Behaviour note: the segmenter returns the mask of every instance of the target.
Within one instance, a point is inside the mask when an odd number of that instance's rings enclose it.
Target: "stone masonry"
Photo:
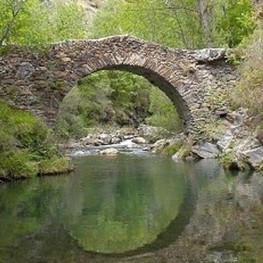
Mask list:
[[[30,110],[43,119],[51,126],[55,123],[60,104],[69,91],[76,85],[78,81],[92,73],[101,70],[119,70],[128,71],[143,76],[167,95],[174,104],[183,120],[186,130],[193,129],[198,121],[210,121],[210,118],[218,118],[225,110],[226,104],[220,99],[225,91],[238,77],[235,68],[226,60],[227,50],[223,49],[213,49],[193,50],[173,49],[126,35],[124,36],[116,36],[95,40],[69,40],[53,44],[44,52],[33,52],[17,47],[11,47],[8,53],[0,55],[0,98],[20,109]]]

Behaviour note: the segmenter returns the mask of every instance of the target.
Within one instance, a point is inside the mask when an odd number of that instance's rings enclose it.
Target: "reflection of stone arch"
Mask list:
[[[80,79],[94,72],[105,69],[115,69],[127,71],[143,76],[160,89],[169,97],[176,107],[186,126],[190,125],[197,119],[207,117],[206,113],[211,110],[207,104],[206,96],[208,87],[213,90],[222,89],[233,79],[234,72],[229,64],[225,63],[225,49],[211,49],[192,51],[188,50],[172,49],[128,36],[115,36],[96,40],[73,40],[52,44],[47,52],[43,54],[38,54],[17,50],[1,57],[0,66],[4,68],[0,72],[0,86],[7,85],[19,86],[16,105],[31,110],[51,124],[55,121],[59,105],[65,96]],[[7,95],[7,91],[2,94]]]

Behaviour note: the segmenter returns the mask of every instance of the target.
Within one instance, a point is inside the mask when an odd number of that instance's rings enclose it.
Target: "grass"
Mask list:
[[[1,126],[0,135],[0,176],[16,179],[17,178],[27,178],[36,176],[40,174],[60,173],[64,171],[68,171],[72,168],[68,159],[62,157],[52,137],[51,131],[38,119],[30,113],[14,109],[6,105],[4,102],[0,101],[0,128]]]
[[[59,157],[61,158],[55,157],[53,157],[49,159],[45,159],[39,162],[38,169],[39,167],[39,174],[42,175],[57,174],[65,172],[69,172],[73,170],[73,168],[72,164],[68,158],[64,157]]]

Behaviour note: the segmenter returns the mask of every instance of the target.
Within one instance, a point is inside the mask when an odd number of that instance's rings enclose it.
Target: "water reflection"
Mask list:
[[[118,262],[117,252],[121,258],[129,255],[131,250],[133,255],[145,252],[154,252],[171,244],[180,236],[180,243],[182,247],[175,247],[171,251],[181,251],[188,246],[187,254],[191,254],[192,245],[191,240],[196,244],[200,242],[212,244],[218,238],[224,236],[229,229],[222,226],[218,223],[229,223],[235,212],[234,202],[243,209],[248,209],[253,205],[247,203],[248,198],[243,198],[243,194],[250,196],[250,186],[246,183],[247,177],[243,175],[237,177],[225,176],[221,166],[215,161],[192,163],[175,163],[169,159],[152,156],[133,156],[121,155],[113,158],[94,156],[82,157],[76,160],[77,170],[69,176],[49,177],[17,183],[0,188],[0,263],[14,263],[59,262],[63,263],[100,262]],[[253,176],[250,180],[254,188],[262,189],[257,180]],[[158,262],[158,256],[154,257],[148,260],[135,262]],[[173,258],[168,250],[165,254],[169,258]],[[257,201],[261,202],[260,195]]]
[[[88,161],[84,159],[80,159],[78,163],[78,169],[70,182],[67,186],[67,202],[64,203],[63,221],[71,236],[78,240],[79,243],[85,250],[106,253],[113,253],[133,250],[156,239],[157,235],[164,230],[177,215],[184,198],[184,193],[186,189],[186,185],[185,178],[182,173],[177,174],[173,170],[173,163],[166,159],[150,157],[145,158],[141,157],[128,157],[124,155],[119,157],[107,158],[90,157]]]
[[[120,155],[112,158],[94,156],[84,157],[76,160],[77,170],[69,176],[42,178],[25,182],[18,182],[13,185],[5,186],[0,192],[0,225],[0,243],[2,254],[6,254],[10,261],[10,248],[13,255],[26,254],[30,246],[34,248],[34,253],[39,253],[43,249],[43,242],[37,241],[42,239],[49,240],[48,236],[52,236],[54,232],[74,245],[79,245],[86,251],[109,253],[123,252],[132,250],[154,241],[177,216],[185,197],[187,179],[183,171],[178,172],[173,162],[165,158]],[[53,236],[53,240],[62,238]]]

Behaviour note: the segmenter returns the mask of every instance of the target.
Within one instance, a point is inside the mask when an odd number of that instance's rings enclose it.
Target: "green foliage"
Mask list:
[[[148,40],[173,47],[199,48],[209,46],[227,45],[231,47],[235,46],[241,42],[245,37],[252,33],[255,27],[255,21],[253,17],[253,7],[250,0],[217,0],[203,1],[189,0],[185,1],[173,0],[169,1],[155,0],[130,1],[112,0],[108,0],[95,17],[91,30],[93,37],[99,37],[127,33]]]
[[[229,47],[234,47],[241,43],[245,38],[252,34],[255,28],[256,24],[254,17],[254,12],[253,8],[252,1],[248,0],[227,0],[224,6],[224,16],[221,17],[218,22],[218,29],[222,36],[222,37],[226,42]]]
[[[146,120],[149,125],[157,126],[162,127],[168,130],[169,131],[176,131],[178,132],[182,130],[182,124],[178,114],[175,107],[170,100],[164,93],[157,89],[153,89],[151,92],[150,99],[151,102],[149,110],[151,115]]]
[[[1,154],[0,161],[1,162],[0,167],[1,170],[4,170],[6,175],[17,178],[24,177],[32,177],[36,176],[38,172],[37,165],[37,164],[32,161],[31,155],[28,151],[18,150],[11,150]]]
[[[51,11],[52,17],[50,16],[49,20],[55,21],[53,34],[54,40],[62,40],[66,39],[71,38],[79,39],[87,37],[88,33],[86,27],[87,27],[86,22],[87,24],[86,18],[87,20],[85,13],[81,11],[81,9],[77,6],[76,1],[72,1],[65,4],[65,3],[61,2],[55,3],[49,7],[49,11]],[[52,10],[55,9],[55,12]]]
[[[97,125],[110,125],[117,126],[130,125],[135,126],[147,117],[149,105],[149,92],[150,84],[142,78],[125,72],[113,71],[100,71],[80,81],[78,86],[72,90],[72,91],[64,100],[61,107],[57,130],[60,135],[65,138],[70,138],[71,136],[78,137],[84,136],[87,132],[87,128]]]
[[[263,79],[263,47],[262,43],[263,31],[260,27],[255,32],[249,44],[246,49],[246,55],[245,60],[241,63],[240,68],[241,76],[237,83],[229,90],[229,96],[231,99],[231,103],[234,108],[245,107],[249,109],[250,113],[257,117],[257,118],[262,125],[263,111],[263,99],[262,95]]]
[[[188,47],[201,46],[202,38],[200,38],[200,27],[198,21],[198,16],[196,12],[192,10],[195,5],[194,1],[186,1],[184,11],[191,10],[189,15],[185,17],[185,12],[181,12],[181,10],[177,10],[163,1],[158,0],[148,1],[150,0],[133,1],[109,0],[98,12],[93,22],[93,26],[91,29],[92,35],[97,38],[98,37],[127,33],[148,40],[154,41],[158,43],[175,47],[182,47],[187,45]],[[172,5],[176,5],[176,3],[172,3]]]
[[[9,177],[32,177],[43,172],[39,168],[38,162],[44,160],[54,158],[52,159],[60,158],[60,155],[57,146],[53,144],[53,140],[50,132],[44,124],[30,113],[12,109],[0,101],[0,123],[1,127],[0,134],[0,174]],[[67,169],[65,164],[64,168]]]
[[[75,1],[71,1],[66,3],[58,2],[52,2],[48,3],[44,1],[34,0],[0,0],[0,47],[4,44],[17,43],[29,46],[40,47],[50,42],[71,38],[82,38],[87,35],[85,14],[77,6]]]

